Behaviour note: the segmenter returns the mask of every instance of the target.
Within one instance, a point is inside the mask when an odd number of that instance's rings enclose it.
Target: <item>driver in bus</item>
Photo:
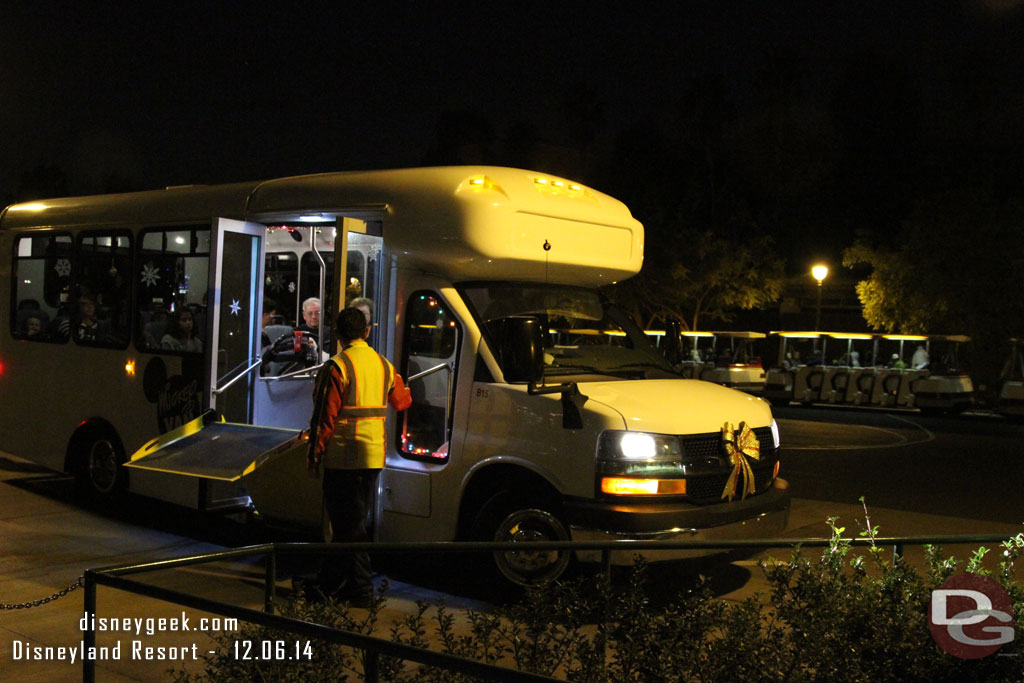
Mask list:
[[[301,313],[304,322],[297,326],[296,330],[311,334],[315,337],[319,334],[320,319],[321,313],[321,302],[319,298],[311,297],[302,302]]]

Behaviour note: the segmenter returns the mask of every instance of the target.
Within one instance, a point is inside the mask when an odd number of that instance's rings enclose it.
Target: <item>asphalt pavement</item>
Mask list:
[[[794,494],[787,537],[827,537],[827,518],[836,516],[853,536],[869,522],[883,535],[1018,534],[1024,517],[1019,496],[1013,501],[989,500],[1017,485],[1022,427],[983,415],[949,419],[925,418],[914,413],[887,414],[796,407],[777,410],[783,440],[782,471]],[[193,555],[265,540],[258,531],[230,520],[219,520],[139,499],[112,515],[88,509],[73,502],[70,479],[0,452],[0,604],[18,605],[49,597],[75,583],[85,569]],[[168,668],[200,671],[202,655],[220,647],[209,634],[218,630],[212,615],[107,588],[98,589],[98,616],[115,617],[132,629],[100,633],[97,644],[111,652],[120,643],[120,657],[97,662],[97,681],[169,681]],[[39,682],[81,679],[81,662],[67,660],[82,640],[83,592],[79,589],[38,607],[0,610],[0,681]],[[146,574],[145,581],[257,609],[263,606],[263,565],[257,561],[220,563]],[[650,581],[662,592],[691,585],[697,574],[709,575],[719,597],[737,601],[765,588],[756,557],[740,556],[652,566]],[[415,611],[415,601],[444,599],[452,609],[487,609],[486,597],[459,591],[459,576],[449,575],[447,581],[432,580],[415,561],[412,569],[396,567],[380,635],[387,637],[386,626]],[[923,549],[907,548],[907,558],[920,563]],[[283,595],[290,587],[286,569],[279,585]],[[859,499],[866,498],[867,514]]]

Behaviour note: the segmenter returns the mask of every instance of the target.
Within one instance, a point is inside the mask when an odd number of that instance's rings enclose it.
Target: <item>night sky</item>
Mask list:
[[[462,133],[486,139],[484,161],[507,161],[501,150],[525,130],[532,138],[604,162],[581,168],[580,180],[617,194],[611,163],[626,167],[618,175],[644,175],[650,157],[623,155],[624,141],[651,133],[701,149],[702,124],[712,120],[742,183],[758,201],[778,203],[778,230],[789,239],[804,222],[816,239],[839,231],[846,240],[862,222],[907,210],[900,202],[926,185],[958,184],[967,174],[1005,192],[1017,189],[1024,142],[1023,11],[1016,0],[969,0],[961,2],[882,2],[432,3],[428,2],[322,3],[6,3],[0,14],[0,199],[24,199],[26,173],[46,166],[60,170],[70,194],[256,179],[311,172],[411,166],[445,159],[444,121],[473,121]]]

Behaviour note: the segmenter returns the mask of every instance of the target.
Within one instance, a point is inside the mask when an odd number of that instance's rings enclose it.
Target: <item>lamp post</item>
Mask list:
[[[816,311],[815,332],[819,331],[820,327],[823,280],[827,277],[828,271],[827,266],[819,264],[812,267],[811,271],[812,275],[817,281],[818,285],[817,294],[817,304]]]

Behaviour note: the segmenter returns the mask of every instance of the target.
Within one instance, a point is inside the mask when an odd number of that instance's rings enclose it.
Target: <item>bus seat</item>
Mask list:
[[[39,301],[35,299],[23,299],[18,302],[17,311],[37,311],[42,309]]]
[[[289,325],[268,325],[263,330],[263,334],[266,335],[268,344],[272,344],[283,336],[293,332],[293,327]]]
[[[146,346],[150,348],[158,348],[166,330],[166,320],[155,320],[145,324],[143,330],[143,334]]]
[[[291,334],[295,329],[289,325],[268,325],[263,330],[261,341],[261,354],[269,350],[272,345],[284,336]],[[261,369],[261,376],[278,376],[283,373],[286,368],[293,363],[289,361],[272,361],[264,365]]]

